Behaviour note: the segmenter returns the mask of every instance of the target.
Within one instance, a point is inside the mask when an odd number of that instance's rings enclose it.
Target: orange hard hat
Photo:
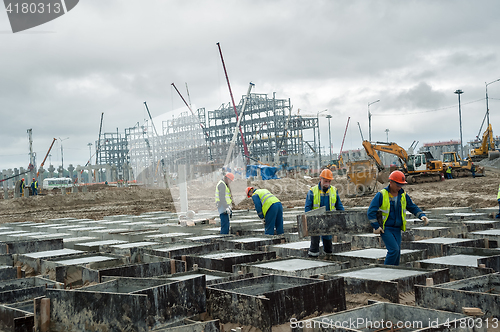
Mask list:
[[[226,176],[229,180],[234,181],[235,176],[234,175],[234,174],[229,172],[225,174],[225,178]]]
[[[22,178],[22,181],[25,181],[25,178]]]
[[[398,170],[396,170],[391,173],[389,177],[389,180],[391,180],[399,184],[407,184],[404,173]]]
[[[320,177],[321,177],[328,180],[333,180],[333,174],[330,169],[325,169],[321,172]]]
[[[247,187],[245,191],[247,196],[247,197],[251,197],[254,190],[254,187]]]
[[[37,179],[34,178],[31,180],[35,181]]]

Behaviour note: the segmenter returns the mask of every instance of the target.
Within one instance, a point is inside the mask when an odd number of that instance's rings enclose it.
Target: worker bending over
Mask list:
[[[320,175],[320,180],[319,184],[310,188],[307,195],[305,205],[305,212],[307,212],[325,206],[326,211],[341,210],[345,210],[340,200],[337,189],[333,186],[331,186],[331,182],[333,179],[333,173],[328,169],[324,169]],[[311,236],[311,244],[308,253],[309,257],[319,257],[319,243],[321,238],[323,245],[323,249],[326,254],[333,254],[332,235],[323,235],[321,236]]]
[[[221,225],[221,229],[220,234],[229,234],[229,220],[232,215],[232,210],[231,206],[232,202],[232,197],[229,185],[234,179],[234,175],[231,173],[226,173],[223,179],[219,181],[216,187],[215,194],[215,200],[218,211],[220,215]]]
[[[246,190],[247,197],[252,198],[258,217],[265,220],[265,235],[275,235],[275,229],[277,235],[284,233],[283,224],[283,208],[280,200],[267,189],[256,189],[252,187],[247,187]]]
[[[390,182],[388,186],[377,193],[371,202],[367,214],[373,228],[373,233],[380,234],[388,251],[384,263],[386,265],[399,265],[400,261],[401,243],[402,239],[401,234],[401,230],[406,232],[406,212],[407,210],[414,214],[417,218],[422,219],[427,226],[428,219],[418,206],[414,204],[408,194],[404,191],[403,186],[408,183],[405,180],[405,175],[400,171],[393,171],[389,177]]]

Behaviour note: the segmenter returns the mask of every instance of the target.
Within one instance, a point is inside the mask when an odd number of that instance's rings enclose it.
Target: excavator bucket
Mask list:
[[[389,182],[389,179],[390,171],[386,169],[387,170],[379,171],[377,177],[377,181],[383,184]]]
[[[355,186],[355,196],[360,196],[373,193],[376,187],[377,173],[378,173],[377,168],[373,160],[359,160],[361,161],[349,162],[347,164],[348,169],[347,174],[348,178]]]

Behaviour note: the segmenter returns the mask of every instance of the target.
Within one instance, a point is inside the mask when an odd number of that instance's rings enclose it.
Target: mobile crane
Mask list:
[[[442,161],[434,159],[430,152],[425,152],[421,154],[416,154],[408,155],[407,151],[395,143],[377,142],[373,143],[365,140],[362,144],[365,149],[368,156],[374,160],[379,171],[379,175],[378,178],[379,182],[386,182],[389,175],[376,151],[386,152],[397,156],[401,165],[400,170],[405,174],[407,182],[411,184],[429,182],[436,182],[442,180],[443,166]]]

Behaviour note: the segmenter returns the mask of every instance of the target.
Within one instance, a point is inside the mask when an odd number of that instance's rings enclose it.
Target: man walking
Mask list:
[[[408,210],[427,225],[428,219],[418,206],[414,204],[406,192],[404,191],[403,186],[407,184],[404,173],[400,171],[393,171],[389,177],[390,182],[388,186],[377,193],[371,202],[367,214],[372,227],[374,234],[380,234],[388,251],[384,263],[386,265],[399,265],[400,261],[401,243],[401,231],[406,231],[406,211]],[[378,213],[382,215],[378,219]]]
[[[252,198],[256,210],[259,217],[265,220],[265,235],[274,235],[276,228],[276,234],[279,235],[284,233],[283,224],[283,208],[281,203],[278,198],[266,189],[256,189],[252,187],[246,187],[246,193],[247,197]]]
[[[219,181],[216,187],[215,194],[215,200],[218,211],[220,215],[221,225],[221,229],[220,234],[229,234],[229,220],[232,215],[232,210],[231,206],[232,202],[232,197],[229,185],[235,178],[232,173],[226,173],[223,179]]]
[[[305,212],[307,212],[325,206],[326,211],[341,210],[345,210],[339,198],[337,189],[333,186],[331,186],[331,182],[333,179],[333,173],[328,169],[324,169],[320,175],[320,180],[319,184],[310,188],[307,195],[305,205]],[[321,238],[323,245],[323,249],[326,254],[333,254],[332,235],[323,235],[321,236],[311,236],[311,244],[308,253],[309,257],[319,257],[319,243]]]

